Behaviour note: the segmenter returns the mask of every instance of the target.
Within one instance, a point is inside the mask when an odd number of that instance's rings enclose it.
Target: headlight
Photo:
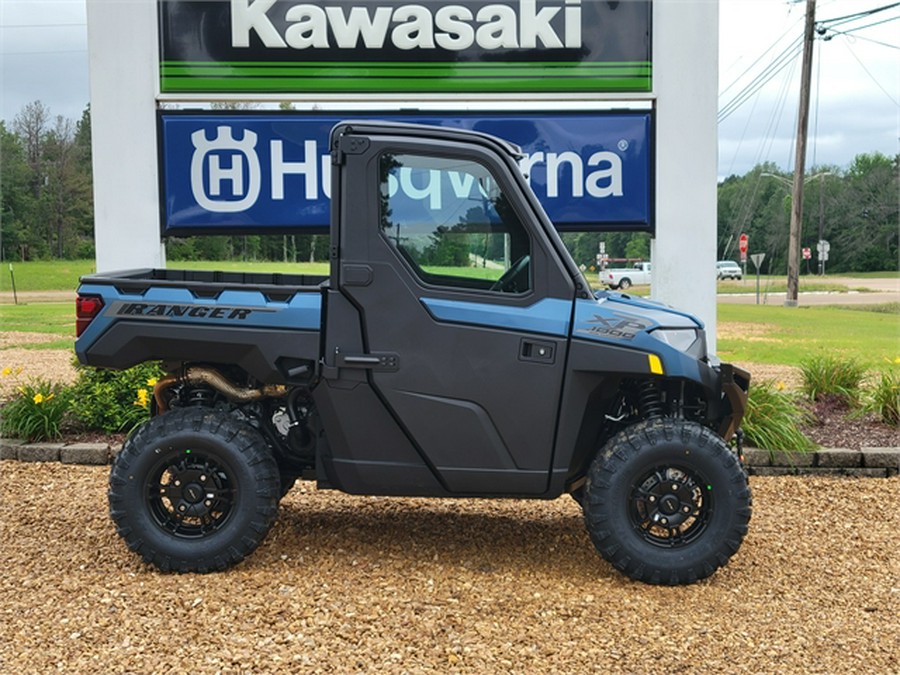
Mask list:
[[[676,349],[698,359],[706,358],[705,332],[695,328],[661,328],[651,332],[650,335]]]

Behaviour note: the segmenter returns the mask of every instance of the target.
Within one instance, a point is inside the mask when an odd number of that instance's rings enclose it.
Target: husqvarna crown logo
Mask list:
[[[253,206],[259,196],[262,179],[259,159],[256,150],[257,134],[245,129],[240,139],[233,138],[231,126],[217,126],[215,139],[208,139],[205,130],[198,130],[190,135],[194,150],[191,162],[190,180],[193,196],[199,206],[211,212],[228,213],[243,211]]]

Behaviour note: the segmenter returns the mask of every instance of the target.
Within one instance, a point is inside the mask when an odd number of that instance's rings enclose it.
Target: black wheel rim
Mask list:
[[[178,538],[194,539],[209,536],[222,528],[235,510],[237,486],[233,472],[228,466],[211,455],[200,450],[185,449],[173,452],[160,461],[149,475],[145,491],[145,498],[151,518],[158,527]]]
[[[629,502],[629,515],[636,532],[648,543],[665,548],[677,548],[691,543],[701,536],[709,524],[713,513],[712,487],[698,474],[692,470],[681,467],[663,465],[654,468],[640,475],[634,483]]]

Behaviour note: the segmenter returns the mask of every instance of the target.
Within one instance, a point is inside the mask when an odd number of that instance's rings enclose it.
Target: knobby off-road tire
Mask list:
[[[602,556],[616,568],[633,579],[653,584],[679,585],[692,583],[711,575],[737,551],[747,531],[751,514],[752,500],[746,474],[734,454],[720,437],[701,425],[681,420],[657,418],[634,425],[614,436],[600,451],[590,467],[583,504],[586,527],[595,546]]]
[[[108,495],[111,514],[119,534],[130,548],[162,571],[207,572],[225,569],[239,562],[262,542],[276,518],[280,491],[278,467],[262,436],[254,429],[224,413],[200,408],[173,411],[151,419],[126,441],[111,470]]]

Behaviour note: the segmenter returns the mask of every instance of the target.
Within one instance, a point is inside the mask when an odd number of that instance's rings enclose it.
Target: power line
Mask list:
[[[821,25],[831,23],[839,24],[875,14],[896,7],[900,6],[900,2],[896,2],[891,4],[853,14],[817,21],[817,25]]]
[[[795,58],[800,52],[802,47],[802,39],[798,39],[779,54],[757,75],[726,103],[722,105],[718,113],[718,122],[724,121],[781,72],[786,66],[786,60]],[[900,19],[900,15],[857,26],[848,26],[844,31],[837,30],[831,26],[848,24],[900,6],[900,1],[886,5],[852,14],[816,22],[816,33],[827,42],[835,35],[853,35],[857,38],[895,49],[900,49],[900,47],[855,34],[860,31]],[[756,59],[752,65],[720,92],[720,98],[730,90],[766,56],[793,28],[792,26]],[[867,74],[874,79],[867,69]],[[858,59],[854,53],[854,58]]]
[[[863,20],[877,13],[898,7],[900,7],[900,2],[867,11],[833,19],[829,19],[816,22],[816,32],[819,37],[827,41],[840,34],[848,35],[900,19],[900,15],[887,18],[857,26],[848,26],[843,30],[839,30],[835,27]],[[879,43],[885,46],[896,47],[886,43]]]
[[[900,49],[900,45],[894,45],[862,36],[856,35],[851,32],[833,31],[836,35],[851,36],[858,40],[869,42],[893,49]],[[827,40],[831,38],[825,38]]]
[[[900,102],[894,99],[892,95],[881,85],[855,53],[852,49],[849,44],[845,42],[845,46],[850,53],[860,66],[872,80],[875,84],[896,106],[900,107]]]
[[[790,45],[737,94],[719,109],[718,121],[722,122],[739,108],[750,98],[767,84],[786,67],[792,63],[801,51],[803,46],[802,38],[798,38]]]
[[[872,23],[861,26],[855,27],[846,31],[835,31],[829,27],[825,30],[831,30],[834,32],[841,32],[844,34],[849,34],[869,28],[873,27],[894,21],[900,19],[900,16],[895,16]]]
[[[725,94],[756,66],[789,34],[794,31],[795,26],[799,22],[796,22],[792,25],[780,36],[761,54],[755,59],[753,63],[749,66],[726,87],[720,92],[720,96]]]

